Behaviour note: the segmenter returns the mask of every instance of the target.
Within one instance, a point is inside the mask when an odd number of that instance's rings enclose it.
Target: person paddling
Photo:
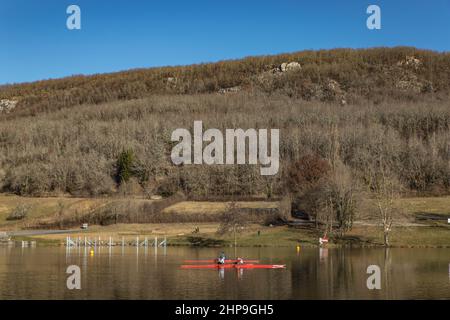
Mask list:
[[[225,264],[226,257],[224,253],[225,252],[221,252],[221,253],[218,259],[217,258],[217,263],[220,264]]]

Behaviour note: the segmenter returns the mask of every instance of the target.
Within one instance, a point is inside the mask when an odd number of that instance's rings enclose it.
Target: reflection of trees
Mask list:
[[[384,267],[383,265],[384,273],[384,290],[386,293],[386,297],[387,299],[391,299],[391,291],[392,293],[390,278],[392,271],[391,264],[391,254],[390,249],[391,248],[387,247],[384,250]]]
[[[137,253],[134,248],[125,248],[123,256],[120,248],[113,248],[110,257],[107,248],[103,248],[92,257],[84,254],[83,247],[79,252],[75,247],[66,258],[65,248],[12,248],[0,247],[0,299],[16,298],[51,299],[190,299],[282,299],[295,299],[316,298],[321,299],[376,298],[398,299],[405,298],[442,298],[447,295],[448,285],[448,249],[328,249],[328,254],[320,256],[318,248],[303,248],[297,256],[293,248],[238,248],[240,256],[258,259],[263,263],[287,263],[287,270],[245,270],[239,278],[236,270],[225,270],[221,280],[217,270],[182,270],[178,268],[184,259],[214,257],[219,249],[198,249],[169,247],[165,257],[160,249],[155,259],[154,250],[141,250]],[[71,264],[80,265],[82,274],[82,290],[67,291],[65,268]],[[372,264],[379,265],[382,272],[382,290],[368,290],[366,286],[366,268]]]
[[[382,249],[328,249],[328,258],[320,257],[318,249],[304,249],[301,253],[299,263],[292,267],[293,294],[296,298],[303,299],[307,298],[318,299],[346,299],[353,298],[380,299],[429,298],[443,297],[442,286],[438,281],[437,274],[447,275],[448,262],[439,251],[439,249],[391,249],[386,250]],[[369,275],[366,273],[367,267],[372,264],[380,265],[382,275],[382,290],[367,290],[366,281]],[[426,290],[417,289],[424,286]],[[437,286],[432,286],[433,281]]]

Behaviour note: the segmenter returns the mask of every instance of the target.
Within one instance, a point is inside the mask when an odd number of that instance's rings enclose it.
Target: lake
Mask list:
[[[261,260],[260,263],[287,264],[287,269],[223,270],[183,270],[179,268],[185,259],[204,259],[213,258],[222,250],[217,248],[168,247],[164,248],[107,247],[97,248],[92,256],[86,248],[43,247],[29,248],[0,246],[0,299],[450,299],[450,249],[414,249],[398,248],[386,249],[362,248],[334,249],[301,248],[299,252],[294,248],[237,248],[238,256]],[[66,284],[67,277],[66,270],[69,265],[78,265],[81,270],[81,290],[68,290]],[[369,276],[366,272],[368,265],[379,265],[381,272],[381,290],[368,290],[366,283]],[[234,248],[224,248],[225,253],[234,257]]]

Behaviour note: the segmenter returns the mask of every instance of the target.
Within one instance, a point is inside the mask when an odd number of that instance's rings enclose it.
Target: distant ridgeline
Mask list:
[[[0,110],[0,116],[32,115],[37,112],[48,111],[84,104],[97,104],[118,100],[127,100],[146,97],[151,95],[212,93],[227,94],[239,92],[260,92],[268,94],[278,93],[307,100],[334,101],[340,104],[356,103],[362,101],[382,102],[387,99],[402,100],[410,100],[424,94],[447,94],[450,90],[450,53],[440,53],[408,47],[394,48],[344,49],[309,51],[269,56],[252,57],[236,60],[176,67],[166,67],[132,70],[121,72],[88,76],[75,76],[59,79],[12,85],[0,86],[0,99],[2,103]]]

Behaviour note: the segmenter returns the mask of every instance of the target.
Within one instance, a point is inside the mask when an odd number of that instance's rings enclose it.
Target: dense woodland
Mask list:
[[[120,194],[161,195],[165,197],[181,192],[189,197],[252,196],[277,197],[289,191],[296,193],[320,189],[316,183],[325,175],[335,177],[335,183],[345,183],[360,190],[373,190],[380,170],[385,173],[406,193],[431,194],[447,194],[450,189],[450,54],[407,48],[375,48],[360,50],[341,49],[303,52],[181,67],[154,68],[91,76],[79,76],[0,87],[0,99],[18,100],[17,106],[9,112],[0,113],[0,186],[3,192],[37,196],[52,194],[95,196]],[[237,166],[175,166],[170,162],[171,132],[177,128],[192,128],[193,120],[202,120],[205,128],[219,128],[280,128],[280,172],[274,177],[260,176],[258,166],[241,165]],[[283,73],[277,70],[282,62],[300,62],[301,69]],[[416,64],[408,64],[408,57],[414,57]],[[218,91],[228,88],[237,88],[232,91]]]

